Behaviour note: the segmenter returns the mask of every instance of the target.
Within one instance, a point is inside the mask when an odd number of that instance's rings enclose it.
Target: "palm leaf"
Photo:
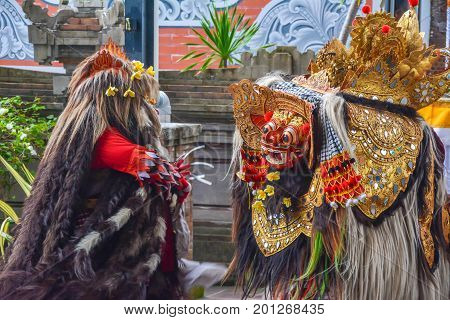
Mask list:
[[[15,169],[1,156],[0,155],[0,160],[6,168],[11,174],[15,179],[24,192],[27,197],[31,194],[31,186]]]
[[[24,172],[25,177],[28,181],[29,184],[32,184],[34,181],[34,176],[24,164],[22,162],[21,167],[23,174]]]
[[[200,63],[196,62],[184,68],[180,71],[181,73],[186,72],[192,70],[195,66],[199,64]]]
[[[186,43],[189,45],[198,47],[204,45],[204,51],[200,50],[205,54],[200,54],[198,50],[193,50],[178,60],[179,61],[193,59],[203,57],[203,62],[193,63],[180,71],[183,72],[190,70],[199,66],[199,72],[203,72],[208,68],[212,66],[214,62],[219,61],[219,67],[227,67],[229,63],[240,62],[240,60],[233,57],[239,49],[246,45],[259,30],[259,25],[251,23],[250,19],[245,19],[245,14],[238,13],[236,5],[233,9],[218,10],[213,3],[208,9],[207,15],[202,16],[200,24],[201,29],[191,29],[196,35],[200,43]]]
[[[15,223],[17,223],[19,222],[19,218],[12,207],[4,201],[0,200],[0,211],[4,213],[7,217],[11,218]]]
[[[5,255],[5,240],[9,241],[7,242],[12,242],[14,238],[9,235],[9,227],[12,221],[12,219],[8,218],[6,218],[2,223],[0,227],[0,252],[2,257],[6,256]]]

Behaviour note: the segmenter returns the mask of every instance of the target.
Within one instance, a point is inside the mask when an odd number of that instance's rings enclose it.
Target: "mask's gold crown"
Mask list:
[[[449,91],[450,75],[449,68],[443,72],[432,76],[428,74],[434,62],[441,56],[449,56],[448,49],[438,50],[427,48],[423,41],[423,35],[419,31],[419,22],[415,11],[412,7],[397,21],[386,12],[379,12],[355,19],[351,34],[352,38],[349,50],[338,40],[334,39],[318,52],[316,62],[312,62],[310,66],[311,76],[310,81],[317,77],[327,77],[331,87],[339,87],[345,93],[364,98],[383,101],[410,107],[417,110],[430,104]]]

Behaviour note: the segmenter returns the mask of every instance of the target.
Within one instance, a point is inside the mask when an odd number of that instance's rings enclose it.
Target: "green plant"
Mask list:
[[[28,166],[32,161],[38,159],[39,155],[43,150],[51,130],[55,124],[55,118],[53,115],[45,116],[42,115],[45,108],[38,99],[32,102],[24,102],[19,96],[8,98],[0,98],[0,154],[9,165],[16,171],[22,171],[24,166]],[[10,171],[3,166],[0,166],[0,186],[3,190],[7,189],[12,185],[13,181]]]
[[[209,18],[203,16],[201,22],[201,28],[205,35],[194,29],[191,30],[198,36],[200,43],[186,43],[187,46],[193,46],[199,48],[189,52],[177,61],[203,58],[201,61],[195,62],[183,69],[182,72],[191,70],[201,63],[200,72],[202,72],[209,68],[212,64],[218,61],[220,68],[227,68],[229,64],[242,63],[236,56],[236,52],[248,43],[260,28],[257,24],[251,24],[249,19],[244,20],[244,14],[238,14],[236,6],[231,13],[229,9],[218,11],[214,5],[209,8]],[[272,45],[267,45],[262,48],[266,48]]]
[[[13,237],[9,234],[10,226],[13,224],[19,224],[19,217],[12,207],[4,201],[0,200],[0,211],[3,215],[0,219],[0,253],[2,257],[4,257],[7,244],[13,242]],[[31,194],[31,185],[34,179],[33,175],[23,163],[21,165],[21,170],[24,175],[24,177],[20,174],[0,155],[0,161],[22,189],[27,197]]]

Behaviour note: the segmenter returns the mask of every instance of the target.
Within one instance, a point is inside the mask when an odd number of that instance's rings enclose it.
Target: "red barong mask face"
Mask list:
[[[302,158],[309,149],[310,125],[301,115],[287,110],[277,110],[272,115],[269,121],[262,127],[261,144],[261,149],[265,158],[269,165],[277,169],[291,168],[298,160]],[[268,119],[271,114],[270,112],[265,118]]]
[[[282,171],[292,169],[302,158],[310,167],[312,158],[309,154],[311,150],[311,121],[312,113],[311,104],[292,95],[279,91],[275,91],[268,88],[254,84],[247,80],[242,81],[230,87],[234,100],[235,117],[238,128],[244,141],[244,145],[241,151],[242,166],[241,177],[244,181],[251,182],[252,188],[258,188],[265,180],[267,173],[273,171]]]

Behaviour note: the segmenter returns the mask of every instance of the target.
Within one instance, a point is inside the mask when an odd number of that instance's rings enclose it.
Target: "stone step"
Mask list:
[[[225,93],[229,93],[228,88],[228,86],[210,85],[197,85],[179,84],[175,84],[169,83],[167,84],[160,84],[161,90],[165,91],[166,92],[173,92],[171,91],[178,92],[208,92]]]
[[[194,237],[193,250],[194,260],[227,263],[231,261],[234,251],[234,246],[231,240],[231,212],[229,207],[200,207],[196,206],[194,209]]]
[[[47,77],[40,78],[20,77],[2,76],[0,73],[0,82],[5,83],[20,83],[27,84],[25,83],[42,84],[48,84],[52,86],[53,82],[52,78],[45,78]]]
[[[219,92],[203,92],[181,91],[183,90],[177,91],[167,91],[163,90],[168,96],[171,100],[172,102],[172,99],[181,98],[186,99],[184,98],[195,99],[210,99],[214,101],[216,101],[216,99],[226,99],[231,101],[231,94],[227,93]]]
[[[172,108],[172,121],[184,123],[206,123],[211,122],[225,124],[230,124],[234,123],[234,119],[232,113],[216,113],[194,112],[186,111],[180,110],[182,111],[175,111]]]
[[[233,81],[228,81],[209,79],[210,80],[200,79],[189,79],[177,78],[169,79],[165,78],[160,81],[160,85],[162,86],[169,85],[181,85],[202,86],[214,86],[227,87],[233,83],[235,82]]]
[[[46,89],[24,88],[4,87],[0,85],[0,96],[18,96],[16,95],[23,96],[49,96],[53,95],[53,91],[51,90]]]
[[[205,261],[212,262],[229,263],[232,259],[234,253],[235,247],[231,242],[215,241],[209,241],[195,240],[194,238],[193,249],[193,257],[195,261]]]
[[[178,101],[174,102],[171,101],[172,108],[172,112],[177,111],[199,112],[206,113],[216,113],[220,114],[229,113],[232,115],[232,110],[233,110],[231,105],[225,105],[207,104],[205,100],[204,104],[200,104],[182,103],[178,103]]]
[[[47,90],[52,91],[54,86],[50,83],[44,83],[24,82],[6,82],[0,81],[0,88],[24,89],[34,89]]]
[[[232,108],[232,100],[230,99],[211,99],[191,98],[171,98],[170,101],[172,106],[175,105],[192,105],[193,107],[198,106],[219,106]]]
[[[47,83],[52,83],[52,80],[53,74],[51,73],[37,71],[20,69],[12,68],[8,68],[0,67],[0,80],[3,80],[5,78],[11,79],[15,82],[23,82],[24,79],[44,79],[49,82]]]

